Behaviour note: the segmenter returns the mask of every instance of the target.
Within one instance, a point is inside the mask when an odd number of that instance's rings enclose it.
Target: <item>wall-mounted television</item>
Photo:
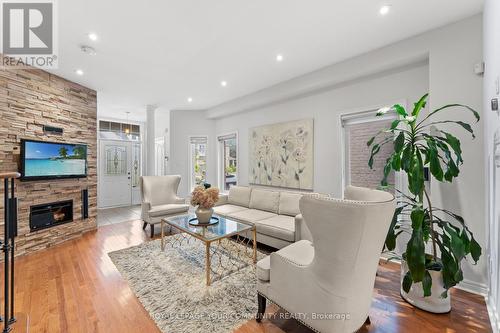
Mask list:
[[[87,145],[83,144],[74,144],[29,140],[21,139],[21,180],[40,180],[70,178],[82,178],[87,177]]]

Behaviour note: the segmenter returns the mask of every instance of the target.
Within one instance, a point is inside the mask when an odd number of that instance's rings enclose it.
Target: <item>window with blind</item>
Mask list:
[[[191,176],[190,179],[190,186],[192,190],[197,186],[202,185],[206,182],[207,166],[207,150],[208,138],[203,136],[197,137],[190,137],[190,146],[189,150],[190,154],[190,168],[189,172]]]
[[[358,114],[350,115],[342,117],[342,125],[344,132],[344,149],[345,153],[344,158],[345,163],[344,168],[344,182],[345,186],[350,185],[371,188],[378,188],[383,177],[383,170],[387,159],[390,155],[393,148],[391,144],[384,145],[375,158],[372,170],[368,165],[368,161],[371,154],[366,142],[381,130],[390,127],[392,121],[397,118],[395,114],[388,114],[383,117],[375,117],[376,111],[371,111]],[[377,142],[394,135],[392,133],[378,135]],[[395,175],[393,171],[388,178],[389,184],[395,184]]]
[[[218,165],[219,183],[219,188],[223,191],[228,191],[231,185],[237,185],[238,181],[237,176],[238,174],[237,137],[236,133],[220,136],[218,137],[219,151],[219,161]]]

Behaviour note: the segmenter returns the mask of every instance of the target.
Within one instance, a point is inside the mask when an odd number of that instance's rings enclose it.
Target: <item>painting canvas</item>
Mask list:
[[[249,177],[250,183],[254,184],[308,190],[313,190],[313,176],[314,146],[313,148],[314,130],[313,119],[306,119],[302,120],[267,125],[253,128],[249,130],[249,150],[250,154]]]

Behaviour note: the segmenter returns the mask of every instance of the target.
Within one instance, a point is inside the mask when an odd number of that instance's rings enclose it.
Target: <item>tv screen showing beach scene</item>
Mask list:
[[[23,157],[24,161],[23,170],[23,178],[49,178],[82,177],[86,177],[86,169],[87,149],[86,145],[71,144],[29,141],[23,141]]]

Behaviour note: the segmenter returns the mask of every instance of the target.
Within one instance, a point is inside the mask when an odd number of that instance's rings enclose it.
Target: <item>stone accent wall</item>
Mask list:
[[[373,170],[368,166],[368,162],[370,155],[370,150],[366,144],[369,139],[378,133],[381,129],[390,127],[392,121],[375,121],[357,124],[348,125],[347,137],[349,148],[349,158],[351,185],[372,188],[378,188],[383,177],[383,171],[386,161],[393,149],[393,145],[389,143],[382,147],[380,151],[374,159]],[[389,184],[394,184],[394,172],[392,171],[388,179]],[[376,142],[382,141],[385,136],[379,135]]]
[[[36,181],[16,181],[16,195],[19,200],[18,219],[18,236],[16,240],[16,254],[21,255],[49,247],[62,242],[79,236],[88,231],[96,228],[97,203],[97,167],[96,92],[92,90],[44,71],[36,69],[27,70],[0,70],[0,171],[9,171],[18,170],[20,166],[20,142],[21,138],[45,141],[88,144],[88,177],[79,179]],[[73,200],[74,208],[74,221],[66,224],[35,232],[30,232],[29,221],[30,205],[48,203],[63,200]],[[81,220],[81,191],[84,187],[89,189],[89,219]],[[64,128],[64,135],[48,135],[43,132],[43,124]],[[0,202],[0,237],[3,237],[3,199]],[[3,198],[3,183],[2,182],[0,196]]]

